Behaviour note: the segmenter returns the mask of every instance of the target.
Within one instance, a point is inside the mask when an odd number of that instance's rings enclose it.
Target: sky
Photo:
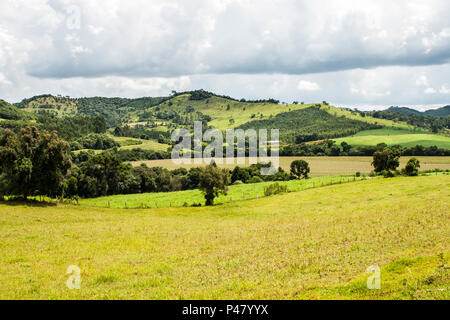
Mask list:
[[[283,102],[320,102],[325,100],[334,105],[370,110],[394,105],[415,107],[422,110],[450,104],[450,0],[407,1],[325,0],[304,1],[296,0],[100,0],[1,0],[0,5],[0,99],[15,102],[40,94],[59,94],[74,97],[104,96],[136,97],[169,95],[172,90],[181,91],[202,89],[237,98],[256,99],[275,98]]]

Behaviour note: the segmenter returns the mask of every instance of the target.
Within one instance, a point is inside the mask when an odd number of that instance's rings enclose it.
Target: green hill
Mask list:
[[[280,131],[280,140],[284,142],[298,143],[323,139],[327,139],[351,135],[363,130],[379,128],[379,126],[358,120],[349,119],[344,116],[335,116],[326,111],[321,109],[321,105],[298,110],[281,113],[270,119],[266,120],[255,120],[240,126],[239,128],[246,129],[265,129],[278,128]]]
[[[202,121],[206,127],[211,127],[223,130],[234,128],[252,129],[280,129],[281,142],[294,143],[346,137],[345,141],[355,145],[374,145],[380,142],[410,146],[416,143],[423,143],[427,146],[433,145],[448,147],[446,135],[448,123],[447,118],[426,116],[430,114],[443,114],[448,111],[449,106],[423,113],[412,109],[393,107],[386,111],[366,112],[337,108],[325,102],[318,104],[280,104],[277,100],[271,99],[251,101],[243,99],[239,100],[201,90],[187,92],[175,93],[167,97],[119,98],[93,97],[89,98],[75,98],[47,95],[36,96],[22,101],[14,106],[4,103],[8,107],[2,107],[4,119],[31,119],[33,114],[51,115],[45,119],[44,127],[59,128],[51,124],[67,117],[104,117],[110,133],[114,132],[118,136],[157,141],[164,145],[170,144],[170,132],[177,128],[185,128],[192,129],[194,121]],[[392,132],[383,135],[380,130],[372,138],[371,134],[358,135],[358,133],[375,129],[391,130],[396,129],[403,129],[402,135],[406,135],[403,139],[390,137]],[[442,133],[443,135],[427,135],[430,131]]]
[[[336,143],[339,144],[345,141],[347,143],[353,146],[374,146],[380,143],[385,143],[388,145],[399,145],[403,147],[413,147],[417,145],[421,145],[425,147],[437,146],[439,148],[446,149],[450,149],[450,137],[422,132],[420,131],[389,129],[380,129],[374,130],[362,131],[352,136],[335,139]]]
[[[10,104],[5,101],[0,99],[0,119],[7,120],[30,120],[34,118],[34,116]]]

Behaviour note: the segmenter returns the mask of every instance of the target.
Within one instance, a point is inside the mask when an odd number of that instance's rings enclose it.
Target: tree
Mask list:
[[[404,169],[404,173],[409,176],[417,176],[418,174],[418,169],[420,168],[420,164],[419,160],[415,158],[411,158],[407,163]]]
[[[107,153],[97,155],[90,159],[85,163],[82,164],[81,169],[80,183],[78,188],[81,192],[80,193],[85,196],[92,196],[90,197],[110,195],[119,193],[125,190],[127,186],[124,184],[130,172],[131,166],[123,163],[114,155]]]
[[[25,127],[17,134],[10,130],[5,130],[5,134],[0,139],[0,188],[3,194],[20,195],[26,200],[30,194],[36,194],[53,196],[62,193],[64,184],[64,178],[72,164],[69,152],[70,148],[68,143],[58,137],[58,134],[54,131],[50,133],[46,132],[40,133],[36,127]]]
[[[341,146],[343,150],[343,152],[347,153],[348,152],[350,151],[351,147],[351,145],[350,145],[344,141],[342,143],[341,141]]]
[[[399,165],[399,160],[401,153],[400,149],[394,148],[385,148],[381,151],[376,151],[373,155],[373,160],[372,164],[374,167],[375,172],[387,171],[396,170]]]
[[[218,168],[214,162],[213,164],[209,165],[204,168],[200,177],[199,185],[199,189],[204,193],[206,201],[205,205],[209,206],[214,204],[214,198],[222,194],[227,194],[228,186],[230,182],[229,171]]]
[[[290,171],[292,175],[293,175],[298,179],[303,179],[301,178],[307,179],[310,171],[309,163],[303,160],[296,160],[291,163],[290,167]]]

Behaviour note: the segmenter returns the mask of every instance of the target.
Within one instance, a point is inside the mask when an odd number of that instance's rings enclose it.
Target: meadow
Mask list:
[[[352,175],[358,172],[369,174],[373,169],[372,162],[374,157],[346,157],[342,156],[336,157],[328,157],[323,156],[319,157],[279,157],[279,166],[289,172],[291,162],[295,160],[300,159],[307,161],[310,165],[312,177],[318,177],[340,175]],[[421,166],[420,170],[430,170],[438,168],[443,169],[450,169],[450,157],[442,157],[418,156]],[[172,170],[181,167],[189,169],[200,165],[192,163],[184,164],[176,164],[169,158],[164,160],[158,160],[138,161],[130,162],[133,166],[137,166],[143,163],[150,167],[164,167]],[[243,165],[236,161],[232,164],[219,164],[220,167],[232,169],[237,165],[242,166],[248,166],[253,159],[245,158]],[[410,157],[404,156],[400,158],[400,169],[404,167]]]
[[[259,199],[233,202],[212,207],[121,210],[68,205],[50,206],[0,203],[0,299],[449,299],[450,243],[449,176],[439,175],[367,180],[312,189]],[[66,287],[67,269],[71,264],[81,268],[81,289],[71,291]],[[369,290],[366,285],[368,267],[373,265],[381,267],[381,290]]]
[[[443,149],[450,149],[450,137],[440,135],[405,129],[402,130],[390,128],[382,128],[384,129],[368,130],[359,132],[353,136],[333,139],[338,145],[345,141],[345,142],[353,146],[373,146],[381,143],[385,143],[388,145],[399,145],[405,147],[413,147],[417,145],[421,145],[425,147],[436,146]]]
[[[117,208],[159,208],[189,206],[201,204],[202,206],[206,200],[200,190],[195,190],[188,190],[172,192],[144,193],[107,196],[103,197],[84,199],[79,200],[79,204],[89,206],[93,206]],[[264,197],[264,189],[276,182],[264,182],[260,183],[231,185],[226,195],[221,195],[215,199],[215,204],[220,204],[252,199],[258,199]],[[354,182],[366,179],[371,179],[370,177],[338,176],[332,176],[302,180],[279,181],[278,184],[286,186],[288,192],[302,191],[311,188],[322,187],[333,184]]]

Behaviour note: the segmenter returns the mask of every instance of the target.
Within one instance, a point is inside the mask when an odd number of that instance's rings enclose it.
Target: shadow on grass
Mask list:
[[[58,202],[54,201],[41,201],[33,199],[28,199],[26,200],[22,198],[15,198],[13,199],[0,199],[0,204],[2,204],[10,206],[24,206],[24,205],[32,207],[54,207],[58,206]]]

